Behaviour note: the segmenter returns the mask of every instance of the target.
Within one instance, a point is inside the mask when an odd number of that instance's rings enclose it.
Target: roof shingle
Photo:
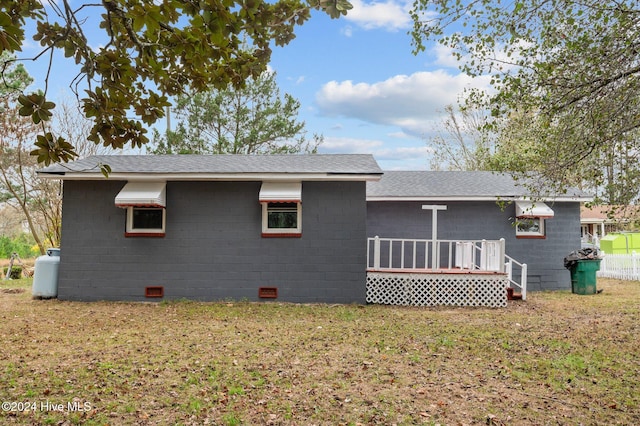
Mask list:
[[[115,155],[93,156],[66,164],[56,164],[39,170],[39,174],[99,173],[99,164],[106,164],[110,166],[112,173],[143,174],[226,174],[251,173],[317,173],[340,174],[381,174],[382,172],[372,155],[364,154],[334,155],[325,154],[293,155],[229,155]]]
[[[440,197],[449,199],[492,198],[519,198],[531,196],[532,190],[523,185],[518,184],[511,175],[489,171],[385,171],[381,180],[367,183],[367,198],[413,198],[436,199]],[[579,191],[571,191],[565,196],[569,197],[588,198],[588,195]]]

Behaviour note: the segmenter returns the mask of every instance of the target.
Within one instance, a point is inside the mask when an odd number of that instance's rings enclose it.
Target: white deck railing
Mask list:
[[[379,238],[381,237],[368,238],[367,245],[367,269],[375,271],[387,271],[400,270],[404,271],[421,270],[428,270],[438,272],[445,272],[449,270],[489,271],[502,273],[506,273],[512,286],[518,287],[521,291],[523,299],[526,298],[527,268],[526,264],[519,263],[505,254],[505,240],[438,240],[434,243],[432,239]]]
[[[435,246],[433,240],[421,239],[406,239],[373,237],[368,239],[367,253],[368,259],[367,267],[377,270],[402,269],[426,269],[430,270],[459,269],[504,272],[505,259],[504,248],[504,239],[498,240],[437,240]]]
[[[527,292],[527,263],[521,263],[510,257],[505,254],[505,272],[507,273],[509,281],[511,287],[516,287],[520,289],[522,297],[522,300],[526,300]],[[518,272],[516,268],[519,268],[519,275],[520,281],[517,281],[518,275],[514,272]]]

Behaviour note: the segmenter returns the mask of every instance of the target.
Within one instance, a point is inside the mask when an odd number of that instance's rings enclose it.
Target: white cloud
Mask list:
[[[378,158],[386,160],[394,160],[409,159],[417,157],[425,157],[432,150],[425,145],[423,146],[396,146],[389,148],[383,140],[352,138],[327,137],[319,147],[320,152],[327,153],[336,153],[359,154],[366,153],[375,155]]]
[[[519,57],[519,52],[531,47],[531,43],[520,41],[514,45],[515,51],[512,51],[510,55],[506,53],[504,44],[500,43],[496,45],[492,55],[489,55],[488,58],[494,61],[493,68],[498,69],[502,72],[506,72],[517,67],[516,63]],[[474,57],[468,53],[462,56],[458,59],[454,54],[454,49],[437,43],[429,50],[435,58],[434,64],[445,67],[458,69],[462,64],[470,64],[474,61],[479,64],[479,59]],[[480,50],[476,45],[468,45],[464,48],[467,52]],[[487,72],[491,69],[487,66],[486,68]],[[489,61],[485,64],[489,66]]]
[[[453,49],[450,48],[441,44],[435,44],[431,51],[435,58],[434,64],[450,68],[457,68],[461,65],[461,61],[458,60],[453,54]]]
[[[360,153],[371,153],[377,150],[383,145],[383,141],[378,140],[351,138],[345,138],[327,137],[319,147],[319,152],[330,153],[343,153],[347,154]]]
[[[431,130],[435,121],[440,119],[445,106],[456,103],[466,87],[487,88],[489,83],[489,77],[473,79],[463,74],[453,75],[441,70],[431,72],[418,72],[411,75],[398,75],[381,82],[371,83],[355,83],[351,81],[333,81],[326,83],[316,95],[316,100],[320,113],[326,116],[339,116],[356,119],[375,124],[398,126],[403,132],[413,135],[420,135]]]
[[[411,28],[412,22],[409,13],[411,6],[411,2],[396,2],[392,0],[387,0],[383,2],[376,2],[366,3],[361,0],[352,0],[353,9],[348,12],[344,19],[350,21],[367,30],[376,29],[385,29],[389,31],[396,31]]]
[[[428,159],[432,149],[423,144],[419,146],[390,146],[381,140],[369,139],[327,137],[319,148],[319,152],[323,153],[356,154],[372,154],[384,170],[401,169],[408,170],[425,169],[428,165]]]
[[[411,138],[413,137],[404,132],[400,131],[397,132],[394,132],[388,133],[388,136],[395,138],[400,138],[404,139],[407,138]]]
[[[286,80],[293,83],[295,85],[300,85],[304,83],[306,79],[305,75],[301,75],[297,77],[286,77]],[[267,65],[267,71],[272,72],[274,72],[273,68],[269,65]]]
[[[416,147],[404,147],[400,146],[395,148],[389,149],[382,149],[375,152],[376,158],[383,161],[394,160],[404,160],[417,158],[426,159],[429,154],[434,150],[426,146]]]
[[[351,37],[353,34],[353,28],[349,25],[347,25],[340,30],[343,35],[347,37]]]
[[[431,157],[433,150],[423,144],[420,146],[398,146],[390,148],[385,148],[372,152],[380,167],[384,170],[427,170],[429,167],[429,158]]]

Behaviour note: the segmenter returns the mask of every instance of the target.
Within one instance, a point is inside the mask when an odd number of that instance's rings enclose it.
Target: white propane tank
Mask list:
[[[35,299],[47,299],[57,297],[57,292],[58,274],[60,259],[60,248],[51,248],[46,251],[48,253],[37,258],[35,264],[32,291],[32,297]]]

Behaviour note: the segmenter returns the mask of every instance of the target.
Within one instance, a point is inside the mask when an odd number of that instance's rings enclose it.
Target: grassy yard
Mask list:
[[[640,331],[640,283],[600,279],[601,294],[583,297],[566,292],[530,293],[527,302],[512,302],[504,309],[414,308],[367,306],[171,302],[151,303],[86,303],[31,300],[29,280],[0,282],[0,399],[3,403],[0,424],[141,424],[221,424],[325,425],[346,424],[541,425],[545,424],[586,425],[640,424],[640,353],[636,342]]]

